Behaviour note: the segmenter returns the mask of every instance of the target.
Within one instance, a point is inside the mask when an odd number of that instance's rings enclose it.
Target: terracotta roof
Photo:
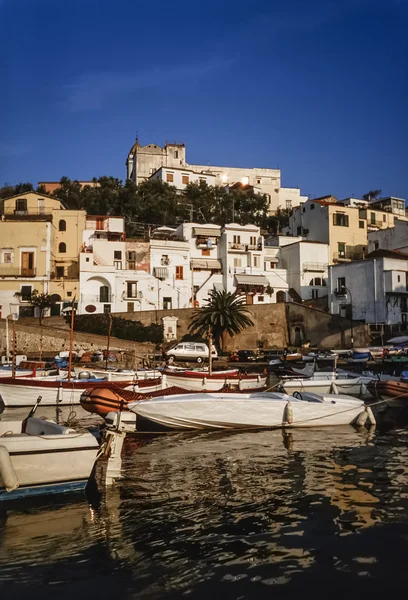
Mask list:
[[[403,260],[408,260],[408,254],[397,250],[378,249],[368,254],[366,258],[391,258]]]

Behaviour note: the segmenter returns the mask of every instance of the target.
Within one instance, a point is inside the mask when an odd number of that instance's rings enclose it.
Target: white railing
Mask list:
[[[328,268],[328,264],[326,263],[318,263],[306,262],[304,263],[303,264],[303,270],[306,271],[325,272]]]

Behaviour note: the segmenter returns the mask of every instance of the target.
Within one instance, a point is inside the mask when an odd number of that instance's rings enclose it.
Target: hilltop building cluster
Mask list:
[[[68,210],[57,197],[31,191],[3,200],[0,207],[0,318],[16,313],[22,316],[35,316],[35,310],[29,301],[32,291],[53,295],[54,302],[49,314],[62,315],[73,305],[79,314],[116,313],[200,307],[204,305],[211,289],[235,292],[243,296],[248,305],[281,302],[304,303],[371,324],[406,324],[408,320],[408,220],[404,199],[391,197],[369,200],[349,198],[340,201],[331,195],[315,199],[300,196],[300,190],[280,187],[280,171],[276,169],[240,169],[186,164],[185,144],[173,144],[140,146],[137,139],[127,158],[127,177],[138,183],[149,178],[161,179],[182,190],[188,183],[204,181],[210,185],[234,185],[240,182],[269,197],[271,213],[282,207],[291,209],[288,226],[278,235],[271,236],[257,226],[227,223],[223,226],[205,223],[186,222],[174,227],[158,227],[138,239],[127,239],[123,217],[86,214],[85,210]]]

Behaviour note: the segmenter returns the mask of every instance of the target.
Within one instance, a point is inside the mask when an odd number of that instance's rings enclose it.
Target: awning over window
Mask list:
[[[277,264],[279,261],[279,259],[275,257],[270,257],[266,256],[265,259],[266,262],[269,262]]]
[[[222,263],[220,260],[216,259],[192,259],[191,261],[191,265],[192,269],[213,270],[222,270]]]
[[[168,277],[168,269],[164,267],[155,267],[154,269],[154,273],[155,277],[160,279],[164,279]]]
[[[194,227],[193,230],[193,236],[217,237],[221,237],[221,230],[219,229],[215,229],[203,227]]]
[[[238,285],[254,285],[267,286],[269,283],[267,278],[263,275],[254,275],[240,274],[236,274],[235,277]]]

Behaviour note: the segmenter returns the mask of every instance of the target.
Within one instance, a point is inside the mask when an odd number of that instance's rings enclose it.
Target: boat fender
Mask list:
[[[377,426],[376,425],[376,420],[372,410],[371,407],[367,406],[366,408],[367,416],[367,420],[369,425],[373,427]]]
[[[60,382],[57,392],[57,403],[59,403],[63,401],[63,389],[62,382]]]
[[[336,394],[340,393],[338,391],[337,385],[334,382],[332,383],[331,384],[330,389],[330,393],[332,394]]]
[[[289,400],[285,406],[283,414],[283,424],[289,424],[289,425],[293,423],[293,410],[290,402]]]
[[[18,479],[10,458],[9,452],[5,446],[0,445],[0,476],[3,481],[5,487],[7,492],[10,492],[14,490],[19,487]]]
[[[368,392],[366,385],[362,382],[361,384],[360,391],[360,395],[363,396],[367,394]]]
[[[260,375],[258,375],[257,378],[257,382],[260,383],[261,379]]]
[[[357,417],[355,423],[356,426],[359,427],[364,427],[367,420],[367,413],[365,408]]]

